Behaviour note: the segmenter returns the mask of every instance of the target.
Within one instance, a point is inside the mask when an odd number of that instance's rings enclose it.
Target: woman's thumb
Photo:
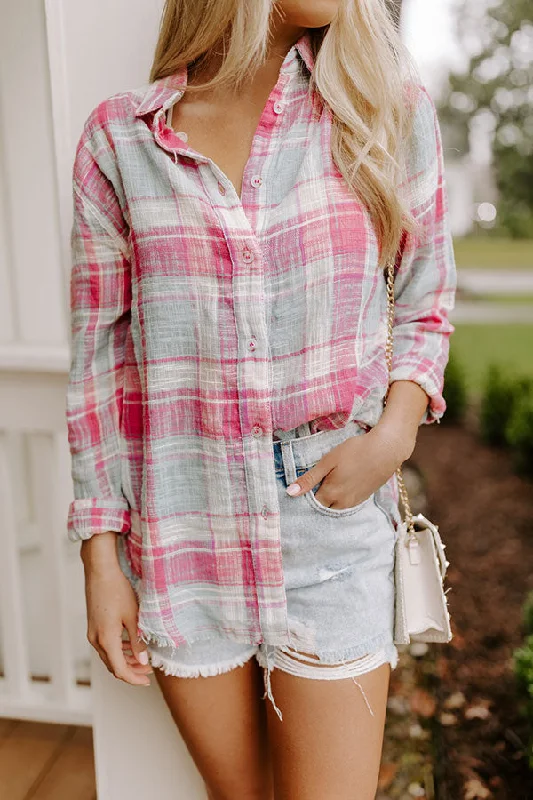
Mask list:
[[[146,644],[139,638],[137,631],[137,621],[136,619],[125,624],[129,637],[132,653],[141,665],[148,665],[149,659]]]

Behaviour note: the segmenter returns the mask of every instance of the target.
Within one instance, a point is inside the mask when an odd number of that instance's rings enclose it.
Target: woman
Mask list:
[[[393,639],[393,561],[398,509],[394,471],[412,453],[419,424],[440,419],[445,407],[442,392],[456,272],[447,215],[440,134],[434,105],[408,68],[408,60],[381,0],[168,0],[149,84],[105,99],[89,115],[78,144],[74,168],[74,223],[72,233],[72,358],[67,409],[75,498],[69,510],[69,538],[83,541],[89,640],[116,678],[146,686],[151,668],[212,798],[360,798],[375,796],[381,754],[389,677],[399,658]],[[387,401],[385,266],[396,260],[395,354]]]

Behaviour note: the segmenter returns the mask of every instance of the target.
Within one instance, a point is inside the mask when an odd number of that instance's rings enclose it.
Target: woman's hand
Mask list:
[[[411,456],[414,448],[419,424],[427,406],[428,396],[417,384],[409,381],[398,381],[391,385],[387,405],[378,424],[366,434],[351,437],[334,447],[287,489],[288,494],[295,496],[305,493],[322,480],[321,484],[315,495],[318,502],[327,507],[340,510],[358,505],[369,497],[388,481],[405,460]]]
[[[85,572],[85,590],[88,622],[87,637],[108,669],[116,678],[133,685],[150,685],[148,674],[153,672],[148,662],[148,655],[145,644],[137,639],[138,602],[131,584],[121,570],[116,551],[116,532],[98,534],[82,543],[81,554]],[[127,630],[129,641],[122,641],[123,626]]]
[[[367,433],[351,437],[334,447],[311,468],[298,478],[298,481],[287,488],[287,492],[293,496],[305,493],[322,480],[323,481],[315,495],[318,502],[327,507],[339,510],[355,506],[364,501],[382,486],[390,478],[405,459],[406,445],[399,440],[389,438],[377,427]],[[299,491],[291,492],[291,487],[298,487]]]

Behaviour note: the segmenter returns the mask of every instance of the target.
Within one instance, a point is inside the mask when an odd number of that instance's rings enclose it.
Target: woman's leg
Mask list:
[[[267,708],[269,738],[272,752],[275,794],[277,800],[375,800],[383,742],[386,706],[391,668],[387,662],[360,675],[355,667],[353,676],[333,680],[313,679],[292,674],[275,667],[271,673],[271,686],[275,701],[284,715],[281,721],[270,702]],[[357,664],[358,659],[334,669],[343,670]],[[320,664],[319,669],[323,672],[329,666]],[[296,661],[295,668],[298,672],[300,662]]]
[[[217,675],[192,677],[180,677],[165,674],[161,669],[154,669],[154,673],[170,712],[205,783],[211,800],[272,800],[271,773],[267,750],[266,720],[265,703],[262,697],[264,689],[261,669],[252,654],[244,664]]]

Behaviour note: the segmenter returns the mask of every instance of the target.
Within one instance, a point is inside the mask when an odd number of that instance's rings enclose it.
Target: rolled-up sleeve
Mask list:
[[[77,148],[73,171],[73,221],[71,237],[70,319],[71,341],[71,357],[66,399],[66,413],[74,497],[68,509],[67,535],[70,540],[88,539],[94,534],[110,531],[125,533],[130,529],[130,507],[122,491],[122,464],[121,425],[123,405],[123,384],[126,337],[130,321],[131,287],[128,230],[112,183],[99,166],[96,156],[101,143],[85,129]]]
[[[426,89],[419,85],[417,103],[407,157],[407,172],[404,186],[412,213],[419,226],[418,231],[405,235],[395,281],[395,295],[394,354],[391,381],[410,380],[420,385],[429,397],[428,409],[421,422],[430,423],[440,419],[446,408],[443,392],[444,372],[449,356],[449,338],[454,329],[449,320],[449,313],[454,307],[456,284],[456,270],[452,238],[450,229],[441,133],[435,106]]]

